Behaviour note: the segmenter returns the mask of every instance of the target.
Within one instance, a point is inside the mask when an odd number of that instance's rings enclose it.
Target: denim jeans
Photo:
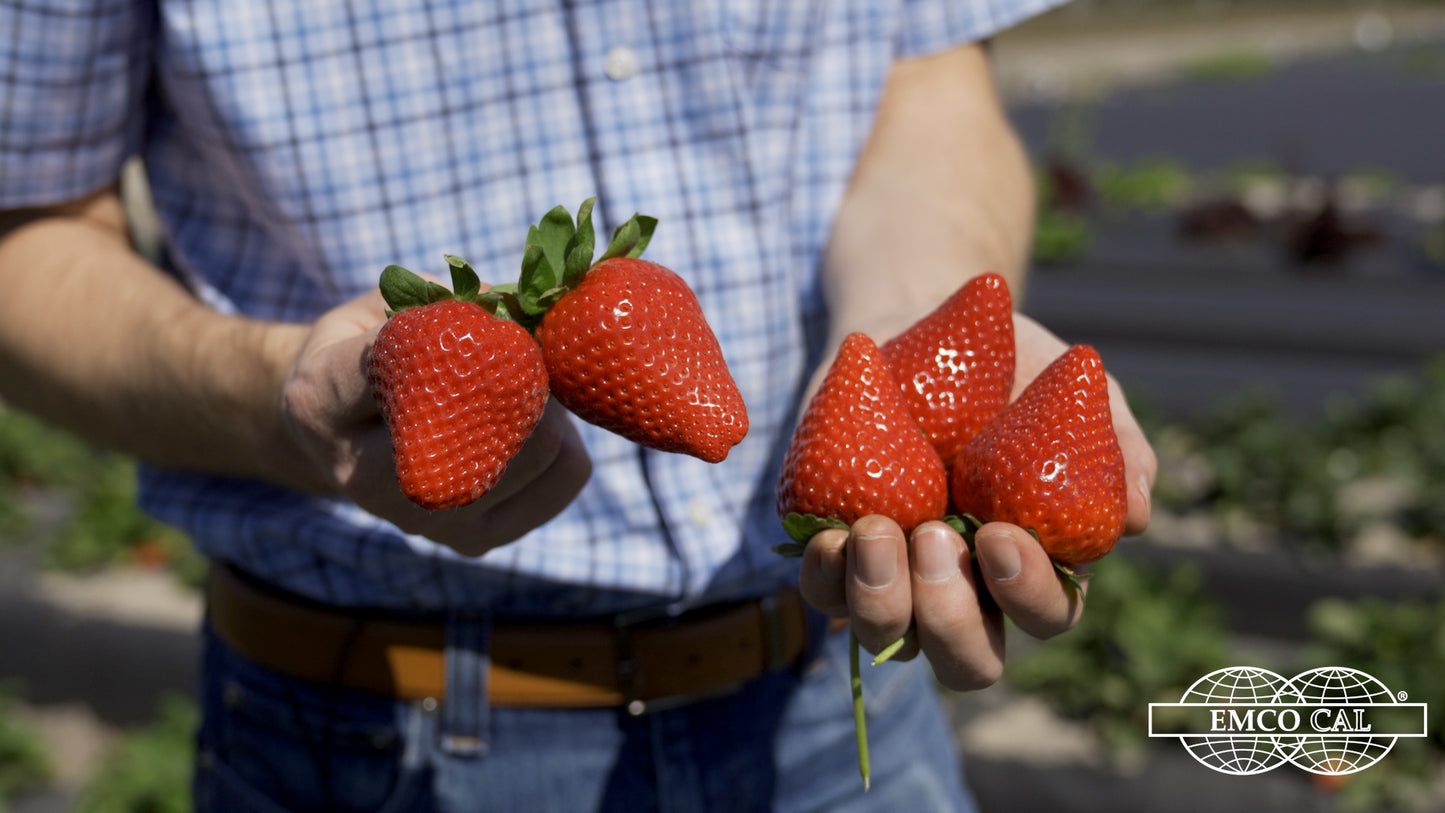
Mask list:
[[[753,680],[734,694],[633,716],[621,709],[490,709],[484,702],[485,650],[467,645],[465,634],[448,649],[448,686],[471,686],[438,703],[403,701],[320,685],[275,673],[238,656],[206,630],[203,675],[203,722],[199,737],[194,793],[197,811],[613,811],[974,811],[933,685],[923,661],[863,668],[872,760],[872,790],[865,794],[858,775],[848,679],[847,632],[828,634],[802,666]]]

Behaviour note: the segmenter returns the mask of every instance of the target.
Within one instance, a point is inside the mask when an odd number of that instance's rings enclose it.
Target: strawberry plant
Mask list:
[[[1031,256],[1038,262],[1045,264],[1060,264],[1079,259],[1089,250],[1096,238],[1094,226],[1084,210],[1084,200],[1074,200],[1079,194],[1071,194],[1062,179],[1043,169],[1035,169],[1036,198],[1038,202],[1032,241]]]
[[[14,540],[30,528],[32,518],[25,502],[25,496],[38,488],[73,488],[83,483],[95,457],[89,448],[68,434],[49,427],[31,415],[0,406],[0,484],[0,540]]]
[[[77,813],[131,813],[138,810],[153,813],[183,813],[191,809],[191,783],[195,754],[194,737],[199,718],[194,703],[173,695],[163,701],[159,719],[151,725],[127,733],[90,781],[76,807]]]
[[[1188,168],[1175,159],[1159,156],[1150,156],[1129,164],[1101,163],[1092,171],[1093,182],[1103,203],[1118,210],[1154,212],[1167,210],[1187,200],[1192,193],[1195,182]]]
[[[1197,419],[1163,423],[1151,432],[1162,460],[1155,496],[1159,505],[1176,513],[1213,513],[1225,535],[1241,520],[1305,557],[1338,558],[1368,526],[1385,524],[1421,546],[1440,545],[1445,536],[1445,406],[1445,358],[1427,365],[1419,374],[1389,377],[1353,399],[1334,401],[1321,419],[1304,422],[1282,412],[1272,398],[1257,396],[1233,402]]]
[[[49,759],[42,740],[33,730],[15,718],[13,711],[14,699],[7,693],[0,693],[0,811],[5,811],[8,801],[26,793],[42,788],[50,777]]]
[[[134,565],[169,568],[182,583],[198,588],[204,576],[205,561],[182,532],[144,513],[136,504],[136,465],[131,459],[117,455],[97,455],[83,484],[68,493],[72,501],[71,511],[47,544],[43,558],[46,567],[67,571],[86,571],[114,565]]]
[[[1010,661],[1005,669],[1004,682],[1015,690],[1040,696],[1061,716],[1086,722],[1115,755],[1126,758],[1140,754],[1148,746],[1146,717],[1149,702],[1175,702],[1197,678],[1225,665],[1229,642],[1221,608],[1204,592],[1198,572],[1185,565],[1163,575],[1125,559],[1114,557],[1094,565],[1086,609],[1075,629],[1040,644],[1028,654]]]
[[[1337,794],[1341,807],[1353,811],[1437,809],[1445,787],[1445,596],[1430,603],[1419,601],[1393,602],[1371,597],[1355,601],[1325,599],[1310,608],[1311,643],[1301,659],[1305,665],[1336,664],[1365,671],[1396,691],[1408,691],[1409,702],[1427,703],[1426,738],[1397,738],[1389,756],[1365,771],[1346,776]]]
[[[0,407],[0,479],[11,485],[38,487],[68,487],[80,483],[88,476],[95,453],[85,444],[68,433],[54,429],[31,415],[12,409]]]

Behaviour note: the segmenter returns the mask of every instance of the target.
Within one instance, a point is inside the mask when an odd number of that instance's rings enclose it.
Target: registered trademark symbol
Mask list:
[[[1407,699],[1408,695],[1406,691],[1401,691],[1397,694],[1397,698],[1399,702],[1403,702]]]

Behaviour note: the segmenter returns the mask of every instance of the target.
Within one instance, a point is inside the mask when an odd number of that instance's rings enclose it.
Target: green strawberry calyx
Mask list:
[[[529,228],[518,281],[495,286],[480,295],[480,304],[492,313],[517,322],[530,331],[535,329],[548,309],[578,285],[596,264],[618,257],[638,258],[651,240],[658,220],[650,216],[635,214],[616,228],[601,256],[594,263],[595,233],[591,217],[596,198],[591,196],[580,205],[575,220],[564,206],[556,206]]]
[[[450,268],[453,288],[450,290],[438,283],[427,279],[399,265],[388,265],[381,273],[379,288],[388,306],[386,315],[390,317],[408,308],[419,307],[443,301],[454,300],[482,304],[485,296],[481,291],[481,282],[474,269],[463,259],[454,255],[445,255]]]
[[[532,332],[548,309],[579,284],[594,265],[616,257],[638,258],[651,240],[658,220],[637,213],[616,228],[601,256],[594,263],[595,235],[591,217],[596,197],[583,201],[574,220],[565,207],[555,207],[529,229],[518,282],[492,286],[483,292],[479,276],[467,260],[452,254],[444,255],[451,273],[452,289],[422,277],[401,266],[389,264],[381,273],[380,288],[388,307],[388,317],[403,310],[448,300],[476,303],[492,314],[517,322]]]

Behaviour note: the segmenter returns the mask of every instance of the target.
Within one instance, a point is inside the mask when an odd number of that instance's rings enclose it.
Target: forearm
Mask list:
[[[196,300],[186,289],[130,251],[118,197],[108,192],[32,217],[3,216],[0,233],[0,395],[8,403],[33,412],[95,444],[162,465],[229,475],[256,477],[302,486],[314,485],[315,477],[290,439],[279,408],[281,386],[307,333],[306,326],[277,324],[221,315]]]
[[[897,64],[890,75],[870,139],[863,150],[831,236],[825,262],[825,286],[835,343],[851,330],[864,330],[881,343],[933,308],[972,276],[994,270],[1008,279],[1016,300],[1021,297],[1034,216],[1033,182],[1026,155],[997,98],[986,53],[978,45]]]

